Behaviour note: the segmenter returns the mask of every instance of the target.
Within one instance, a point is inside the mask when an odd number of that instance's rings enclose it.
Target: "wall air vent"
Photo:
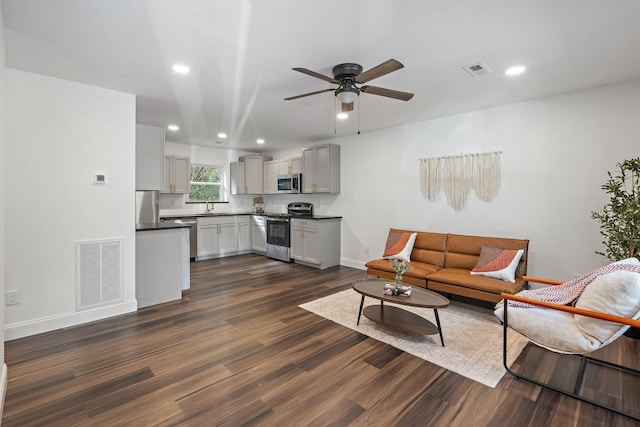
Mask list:
[[[491,71],[486,65],[481,62],[479,62],[474,64],[463,67],[464,70],[473,77],[477,77],[485,75],[490,73]]]
[[[84,310],[123,301],[122,239],[82,242],[76,242],[76,310]]]

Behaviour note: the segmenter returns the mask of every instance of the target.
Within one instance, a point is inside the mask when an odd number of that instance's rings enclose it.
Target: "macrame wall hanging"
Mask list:
[[[442,189],[450,206],[457,211],[464,209],[469,193],[473,187],[477,196],[481,201],[490,202],[497,195],[501,182],[500,152],[488,152],[484,153],[478,153],[420,159],[420,168],[421,190],[425,198],[434,202]]]

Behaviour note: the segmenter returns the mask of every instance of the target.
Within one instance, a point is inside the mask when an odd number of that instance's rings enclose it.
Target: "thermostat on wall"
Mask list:
[[[107,184],[108,182],[108,176],[106,173],[98,172],[93,174],[93,184]]]

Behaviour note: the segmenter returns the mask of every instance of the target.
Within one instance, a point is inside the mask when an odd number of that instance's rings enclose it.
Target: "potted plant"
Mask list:
[[[640,158],[633,158],[617,164],[618,170],[616,176],[608,171],[608,180],[601,187],[610,197],[610,201],[603,207],[602,211],[591,213],[593,219],[597,219],[600,223],[600,232],[604,239],[603,243],[605,248],[604,252],[596,251],[597,253],[615,261],[631,257],[640,258]],[[625,335],[640,339],[640,328],[630,328]]]

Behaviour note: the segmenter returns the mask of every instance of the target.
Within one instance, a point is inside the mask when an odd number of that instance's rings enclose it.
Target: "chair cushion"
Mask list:
[[[616,271],[598,277],[586,287],[576,302],[575,307],[618,316],[637,319],[640,315],[640,273],[625,271]],[[627,330],[629,326],[584,316],[576,316],[577,327],[586,335],[593,337],[605,345],[616,339]]]
[[[581,354],[592,352],[601,347],[601,342],[594,338],[583,334],[576,324],[575,318],[573,314],[551,309],[508,306],[508,326],[523,335],[535,344],[539,346],[558,353]],[[496,306],[494,313],[500,320],[504,322],[504,300]]]

